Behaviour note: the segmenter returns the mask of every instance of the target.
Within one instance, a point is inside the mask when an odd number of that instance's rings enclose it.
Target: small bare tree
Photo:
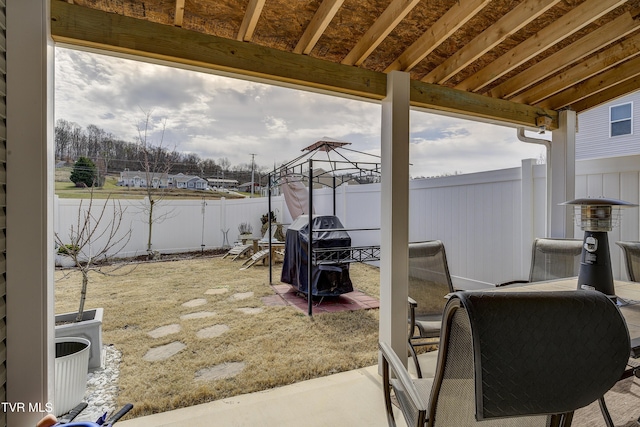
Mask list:
[[[101,207],[94,206],[93,189],[92,187],[88,201],[88,206],[84,203],[86,199],[81,200],[78,210],[78,216],[76,224],[71,226],[67,236],[62,236],[55,232],[55,241],[59,247],[58,253],[69,256],[82,274],[82,282],[78,312],[75,322],[82,321],[89,280],[89,272],[93,271],[105,275],[116,275],[115,271],[123,267],[123,263],[111,265],[106,264],[108,257],[121,251],[127,244],[131,238],[132,230],[130,226],[126,232],[120,233],[125,211],[117,200],[113,200],[109,209],[110,194]],[[132,269],[117,275],[131,273]],[[87,209],[82,209],[84,204]]]
[[[171,212],[167,212],[162,214],[157,213],[158,205],[163,201],[167,194],[167,185],[163,185],[163,182],[167,182],[169,173],[177,155],[175,148],[169,152],[164,145],[164,137],[166,126],[166,120],[162,120],[159,140],[155,143],[151,138],[150,133],[152,130],[152,111],[144,112],[144,118],[138,125],[138,140],[140,148],[141,160],[141,166],[145,175],[146,184],[145,182],[146,198],[142,209],[146,214],[146,221],[148,225],[148,231],[147,250],[148,258],[152,259],[156,257],[156,253],[153,249],[152,242],[153,225],[163,221],[171,216]]]

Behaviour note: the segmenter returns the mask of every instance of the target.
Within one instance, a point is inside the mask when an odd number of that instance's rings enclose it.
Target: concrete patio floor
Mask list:
[[[293,384],[260,392],[242,395],[190,407],[119,422],[118,427],[156,427],[160,426],[183,427],[238,426],[293,427],[358,426],[387,427],[387,422],[382,387],[382,378],[378,373],[378,365],[368,367]],[[434,375],[437,352],[420,355],[420,362],[424,375]],[[397,409],[396,416],[398,427],[407,425]],[[413,368],[412,363],[408,362],[411,371]]]
[[[314,379],[264,391],[237,396],[208,403],[119,422],[120,427],[201,427],[222,426],[303,427],[355,426],[388,427],[382,388],[382,380],[376,365],[364,368]],[[630,378],[617,384],[605,396],[616,426],[635,426],[639,414],[640,378]],[[593,403],[576,411],[573,422],[575,427],[605,427],[597,402]],[[434,375],[438,352],[430,352],[419,356],[422,373],[428,377]],[[398,408],[394,410],[397,427],[407,427]],[[413,363],[409,360],[409,371],[415,375]]]

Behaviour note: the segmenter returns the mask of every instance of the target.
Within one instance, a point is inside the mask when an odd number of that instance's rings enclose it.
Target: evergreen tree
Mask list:
[[[86,157],[80,157],[75,163],[72,171],[70,175],[70,180],[76,184],[82,183],[89,187],[93,187],[95,183],[97,186],[97,170],[96,166],[93,161]]]

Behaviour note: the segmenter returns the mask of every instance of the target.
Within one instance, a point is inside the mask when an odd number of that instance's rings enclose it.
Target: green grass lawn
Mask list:
[[[93,189],[93,197],[96,199],[105,199],[109,197],[121,199],[143,199],[147,194],[146,189],[121,187],[116,185],[118,178],[114,176],[107,176],[103,187],[97,187]],[[88,188],[79,188],[72,182],[68,179],[70,171],[60,170],[56,170],[55,190],[55,194],[62,198],[70,198],[81,199],[90,197],[92,189]],[[195,198],[200,199],[205,196],[208,199],[220,199],[222,196],[228,199],[240,197],[227,193],[220,193],[213,191],[202,191],[178,189],[170,189],[165,191],[163,197],[178,199],[188,199]],[[258,196],[254,194],[254,197]]]

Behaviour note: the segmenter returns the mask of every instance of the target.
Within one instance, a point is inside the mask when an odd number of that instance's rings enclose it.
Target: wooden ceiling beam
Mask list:
[[[421,0],[394,0],[367,31],[342,61],[341,64],[360,66],[365,60],[389,34]]]
[[[140,19],[69,4],[63,1],[53,0],[51,4],[51,34],[55,42],[127,55],[133,55],[151,60],[166,61],[191,68],[196,67],[201,71],[209,70],[245,76],[257,80],[266,80],[380,100],[386,96],[386,74],[357,67],[352,67],[246,42],[224,38]]]
[[[567,107],[572,107],[573,104],[592,95],[608,89],[622,82],[640,75],[640,56],[630,60],[616,66],[606,71],[568,88],[563,91],[552,96],[537,104],[539,106],[543,108],[550,108],[557,110]]]
[[[316,44],[345,0],[323,0],[322,4],[319,7],[293,51],[295,53],[308,55]]]
[[[152,61],[167,63],[201,71],[230,73],[235,76],[269,83],[321,91],[337,95],[355,96],[372,100],[382,100],[386,95],[386,74],[351,66],[344,65],[253,44],[218,37],[179,28],[69,4],[62,1],[51,1],[51,34],[55,42],[82,48],[94,49],[119,55],[132,55]],[[411,105],[499,123],[536,128],[536,116],[543,115],[555,117],[553,126],[557,126],[557,113],[539,108],[416,81],[411,81]]]
[[[529,104],[537,104],[543,100],[560,92],[575,84],[585,80],[635,57],[640,54],[640,33],[632,37],[614,45],[608,49],[588,58],[589,59],[556,75],[526,91],[512,98],[513,102],[521,102]]]
[[[562,0],[525,0],[476,37],[470,42],[462,47],[446,60],[421,79],[425,82],[441,84],[452,78],[457,73],[518,31],[560,2]]]
[[[250,41],[253,37],[253,35],[266,0],[249,0],[245,14],[237,35],[236,39],[240,41]]]
[[[548,77],[549,76],[599,50],[604,46],[609,45],[628,35],[640,27],[640,22],[627,12],[612,21],[602,26],[563,49],[540,61],[489,91],[490,96],[498,98],[511,98],[516,94]]]
[[[178,27],[182,27],[184,14],[185,0],[176,0],[176,3],[174,19],[174,25]]]
[[[527,39],[511,50],[457,85],[456,88],[461,90],[478,91],[549,48],[588,25],[612,10],[624,4],[627,0],[587,0],[544,28],[535,35]]]
[[[629,94],[630,93],[640,90],[640,76],[637,76],[615,85],[605,90],[592,95],[572,104],[572,108],[579,113],[615,99]]]
[[[553,123],[546,129],[553,130],[558,129],[558,112],[551,110],[532,107],[524,104],[520,104],[505,100],[491,98],[483,95],[458,90],[438,85],[412,80],[410,90],[411,105],[415,107],[429,109],[457,115],[463,114],[468,118],[478,118],[492,122],[509,123],[515,126],[526,126],[537,128],[537,124],[532,126],[531,123],[536,123],[536,117],[545,116],[551,117]],[[462,113],[460,106],[464,106],[464,113]]]
[[[463,2],[457,2],[430,28],[423,34],[392,63],[385,70],[386,73],[396,70],[409,71],[412,69],[421,61],[474,16],[490,2],[490,0],[470,0]]]

